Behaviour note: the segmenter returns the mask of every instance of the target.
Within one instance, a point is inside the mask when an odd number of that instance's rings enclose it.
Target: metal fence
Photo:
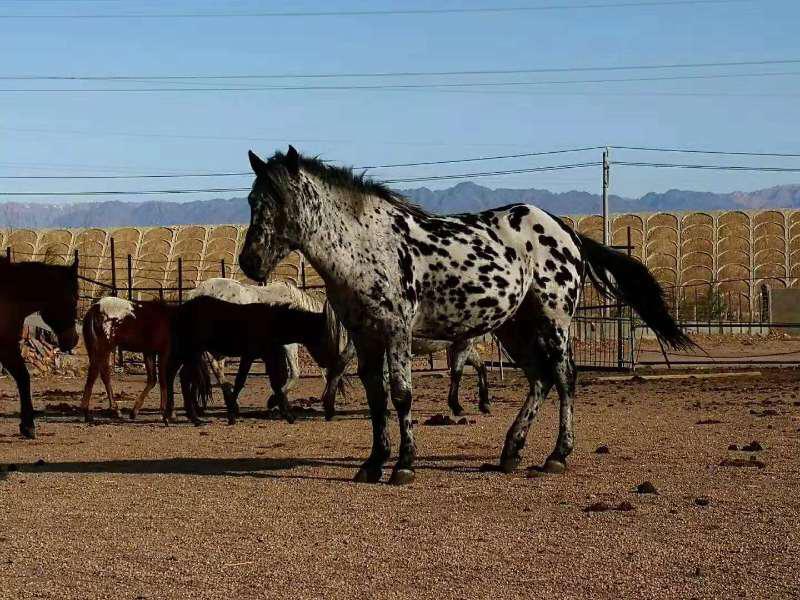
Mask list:
[[[755,353],[748,355],[710,357],[701,353],[671,353],[665,356],[659,349],[653,350],[652,333],[638,319],[629,307],[618,303],[610,302],[587,282],[571,326],[574,354],[578,368],[584,370],[632,371],[638,366],[733,364],[800,364],[800,353],[784,351],[767,355]],[[789,287],[793,282],[785,278],[765,277],[757,279],[729,279],[713,282],[703,281],[673,286],[664,286],[666,298],[671,312],[684,330],[694,336],[766,336],[800,328],[800,322],[777,322],[771,318],[770,289]],[[141,268],[130,255],[116,256],[114,240],[110,239],[110,264],[102,269],[91,267],[98,277],[88,277],[83,268],[79,268],[80,290],[79,315],[83,315],[90,305],[103,296],[117,296],[135,300],[159,299],[168,302],[181,303],[193,286],[185,283],[182,258],[177,258],[173,282],[156,286],[134,286],[134,276]],[[514,363],[506,359],[501,346],[492,336],[483,336],[483,355],[489,367],[497,369],[514,368]],[[6,253],[10,260],[46,260],[62,264],[78,258],[79,266],[85,257],[78,253],[40,256],[32,253],[12,252],[8,247]],[[414,371],[441,371],[449,368],[446,352],[415,359]],[[306,284],[305,270],[301,267],[300,288],[309,292],[324,286]],[[219,276],[224,277],[233,275],[232,267],[223,259],[219,265]],[[633,253],[629,230],[627,244],[614,248]]]

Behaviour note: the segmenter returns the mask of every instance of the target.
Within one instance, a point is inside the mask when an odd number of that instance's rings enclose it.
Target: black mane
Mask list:
[[[309,157],[300,155],[299,159],[301,168],[333,186],[349,189],[359,193],[377,197],[406,213],[419,217],[427,217],[432,216],[425,209],[389,188],[386,184],[374,180],[363,173],[359,174],[354,173],[352,168],[327,164],[317,157]],[[285,165],[286,155],[281,152],[277,152],[269,159],[268,163],[278,162]]]

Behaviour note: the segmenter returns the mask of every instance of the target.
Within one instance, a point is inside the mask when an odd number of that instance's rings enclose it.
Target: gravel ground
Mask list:
[[[263,417],[264,380],[251,380],[242,403],[251,410],[236,427],[227,426],[217,413],[202,429],[182,423],[165,429],[151,410],[136,424],[99,417],[96,425],[83,425],[72,412],[79,402],[82,382],[74,379],[34,380],[35,405],[49,413],[39,420],[39,439],[30,443],[17,437],[16,396],[9,379],[0,379],[0,464],[15,464],[19,470],[0,475],[0,598],[437,598],[797,598],[800,594],[798,515],[800,511],[800,380],[795,371],[764,371],[761,376],[619,382],[583,376],[576,406],[577,444],[566,475],[529,478],[524,467],[511,476],[478,472],[480,463],[496,460],[506,430],[524,394],[524,383],[512,372],[500,383],[492,372],[494,411],[490,417],[476,414],[474,376],[465,376],[461,400],[470,408],[469,424],[443,427],[424,426],[427,417],[446,412],[447,379],[431,374],[415,379],[415,414],[419,421],[417,482],[406,488],[349,482],[370,447],[370,429],[359,385],[335,422],[325,423],[314,403],[294,425]],[[549,401],[531,433],[526,454],[529,465],[541,463],[555,440],[557,410]],[[116,386],[131,401],[142,384],[142,377],[128,376]],[[321,381],[306,378],[293,395],[300,398],[319,395]],[[764,449],[755,453],[729,450],[756,440]],[[616,508],[627,502],[633,510],[585,511],[591,505]],[[658,494],[638,494],[635,486],[651,481]],[[98,385],[94,406],[105,404]],[[158,405],[154,392],[148,406]]]

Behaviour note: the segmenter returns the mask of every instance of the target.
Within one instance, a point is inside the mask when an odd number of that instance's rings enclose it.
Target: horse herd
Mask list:
[[[209,364],[222,386],[228,421],[234,423],[238,414],[237,398],[254,360],[263,359],[274,392],[267,405],[276,406],[286,420],[294,420],[287,395],[298,376],[298,343],[327,374],[322,398],[328,420],[335,414],[335,398],[347,366],[357,356],[359,376],[365,388],[373,431],[372,451],[354,478],[360,482],[378,482],[392,450],[387,428],[387,401],[391,397],[400,425],[400,450],[389,483],[406,484],[414,480],[415,443],[411,416],[411,357],[447,348],[451,361],[450,408],[459,415],[458,388],[464,364],[472,364],[478,372],[481,411],[490,411],[485,368],[471,341],[492,332],[529,380],[529,392],[506,437],[499,464],[485,467],[510,473],[518,465],[528,432],[546,395],[555,386],[561,403],[557,443],[541,469],[549,473],[562,473],[574,445],[573,408],[576,374],[568,331],[587,277],[599,291],[629,304],[663,344],[679,349],[694,345],[669,315],[660,286],[642,263],[573,231],[558,218],[531,205],[517,204],[480,213],[445,216],[434,216],[381,185],[347,169],[299,155],[290,145],[288,153],[277,153],[265,162],[251,152],[250,163],[256,176],[250,196],[251,221],[238,262],[246,276],[263,283],[288,252],[299,249],[327,284],[324,302],[284,282],[250,287],[228,279],[211,279],[193,291],[189,300],[179,306],[106,297],[93,304],[83,320],[83,335],[90,361],[82,406],[86,419],[90,419],[91,390],[99,374],[104,383],[111,408],[118,412],[111,383],[110,357],[115,348],[143,353],[148,382],[130,412],[135,419],[148,392],[159,382],[164,422],[174,418],[173,382],[179,374],[186,415],[196,423],[210,391]],[[27,438],[36,436],[29,378],[18,348],[25,316],[38,311],[57,336],[61,350],[71,350],[77,343],[78,267],[0,261],[0,361],[17,382],[20,396],[20,433]],[[224,357],[241,357],[233,386],[224,379]]]

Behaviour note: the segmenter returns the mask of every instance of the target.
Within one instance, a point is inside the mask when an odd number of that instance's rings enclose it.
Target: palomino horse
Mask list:
[[[20,347],[24,320],[29,315],[38,311],[44,321],[56,334],[61,351],[69,351],[77,345],[79,337],[76,327],[78,295],[78,283],[77,260],[72,266],[58,266],[34,262],[14,263],[0,258],[0,362],[16,381],[20,397],[20,432],[22,436],[31,439],[35,438],[35,422],[30,390],[30,376],[21,354]]]
[[[232,394],[225,394],[229,423],[234,424],[238,410],[236,398],[243,387],[252,362],[257,359],[263,359],[282,416],[289,422],[295,421],[284,391],[289,374],[283,347],[293,344],[303,344],[320,367],[327,369],[326,388],[323,397],[334,392],[353,354],[340,351],[341,323],[327,304],[320,313],[278,304],[234,304],[206,296],[199,296],[178,307],[173,320],[173,344],[166,376],[168,403],[165,420],[174,406],[173,385],[176,374],[183,367],[181,382],[186,410],[191,420],[198,424],[199,420],[194,412],[194,394],[190,387],[203,391],[204,383],[196,381],[202,370],[198,368],[204,352],[214,355],[241,357],[241,363]]]
[[[413,481],[416,450],[411,415],[411,337],[460,341],[493,331],[529,381],[529,393],[507,435],[498,468],[508,473],[518,466],[529,429],[547,393],[555,384],[560,398],[559,435],[543,471],[562,473],[574,445],[573,404],[576,376],[568,330],[587,273],[596,287],[631,305],[662,342],[674,347],[687,347],[692,344],[668,312],[661,287],[643,264],[573,231],[559,219],[532,205],[516,204],[476,214],[433,216],[387,188],[345,169],[301,156],[290,146],[288,154],[277,153],[265,163],[251,152],[250,161],[256,176],[249,198],[252,220],[238,261],[246,276],[262,281],[291,249],[299,249],[324,280],[330,301],[351,335],[358,353],[359,373],[367,393],[373,428],[373,450],[355,477],[357,481],[378,482],[391,451],[387,428],[387,389],[397,412],[400,428],[400,451],[390,481],[398,485]]]
[[[102,298],[90,307],[83,320],[83,336],[89,359],[89,366],[82,404],[85,421],[91,421],[90,404],[92,389],[99,373],[104,384],[108,397],[110,409],[119,417],[119,407],[114,397],[111,381],[110,358],[117,347],[125,351],[142,352],[147,376],[146,385],[134,405],[130,415],[131,420],[136,418],[145,399],[158,380],[160,384],[162,413],[166,405],[166,365],[171,345],[170,318],[175,309],[160,301],[133,302],[121,298],[108,296]],[[158,379],[156,375],[156,361],[158,357]]]

